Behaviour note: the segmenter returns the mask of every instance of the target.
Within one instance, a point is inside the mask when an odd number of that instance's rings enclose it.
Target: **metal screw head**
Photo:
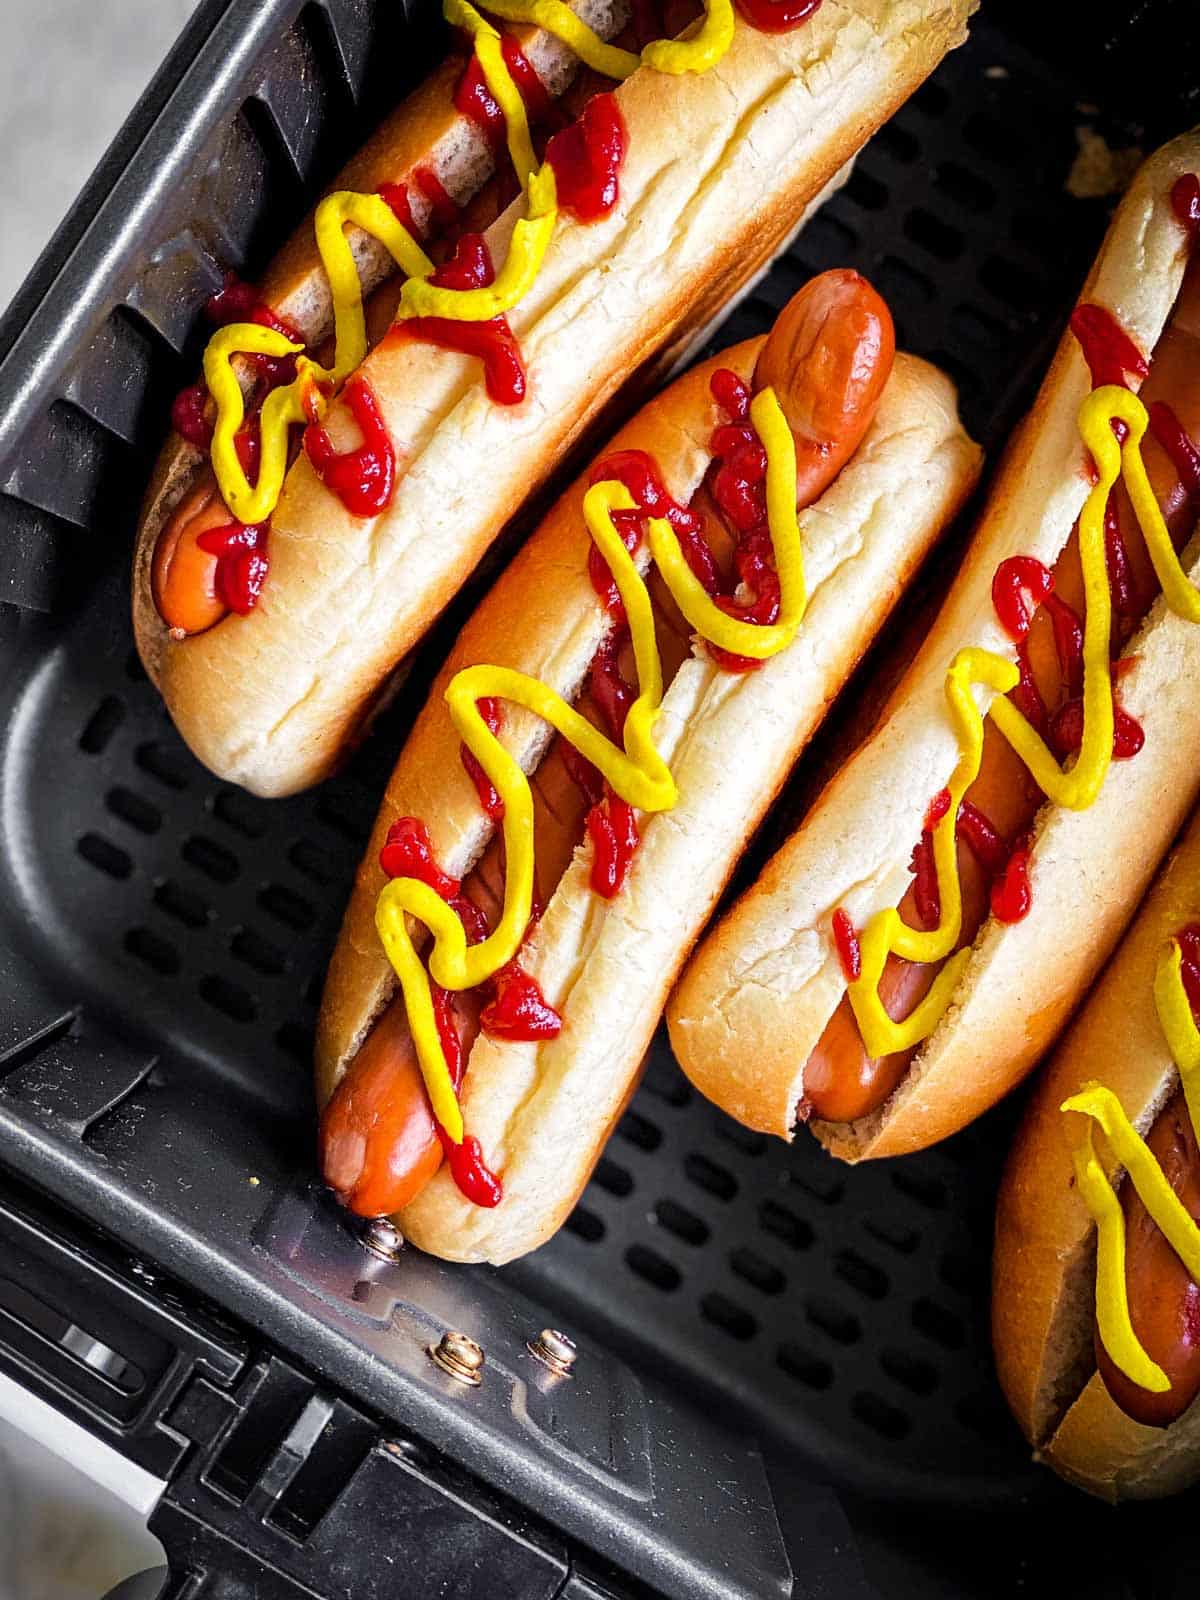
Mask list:
[[[531,1354],[557,1376],[570,1377],[577,1355],[576,1345],[568,1336],[555,1329],[548,1328],[542,1330],[537,1337],[528,1341],[526,1348]]]
[[[398,1228],[387,1218],[376,1218],[370,1220],[363,1229],[361,1241],[365,1248],[383,1261],[395,1261],[404,1247],[404,1239]]]
[[[461,1331],[450,1330],[443,1334],[437,1345],[427,1346],[427,1355],[444,1372],[465,1385],[476,1387],[480,1385],[485,1361],[485,1351],[477,1342]]]

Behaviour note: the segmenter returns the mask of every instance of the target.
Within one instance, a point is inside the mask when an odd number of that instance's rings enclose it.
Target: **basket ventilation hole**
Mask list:
[[[855,1418],[876,1433],[890,1440],[900,1440],[911,1431],[912,1423],[909,1416],[875,1394],[865,1391],[857,1393],[852,1397],[850,1409]]]
[[[833,1367],[828,1361],[793,1343],[789,1342],[781,1346],[777,1352],[776,1363],[780,1369],[790,1377],[811,1389],[818,1390],[828,1389],[833,1382]]]
[[[930,1395],[937,1386],[938,1378],[937,1369],[929,1362],[911,1355],[904,1351],[887,1347],[881,1353],[880,1366],[889,1377],[913,1393],[919,1395]]]
[[[280,885],[270,884],[260,891],[257,898],[259,906],[271,917],[297,932],[303,932],[312,925],[316,917],[315,907],[309,901]]]
[[[139,833],[148,836],[155,834],[161,829],[163,818],[159,808],[133,791],[117,785],[105,795],[106,808],[115,816]]]
[[[124,702],[115,696],[110,695],[105,698],[90,717],[79,739],[80,749],[88,754],[99,754],[107,747],[124,719],[126,710]]]
[[[165,787],[177,793],[187,788],[187,778],[183,768],[180,753],[168,746],[155,741],[146,741],[137,747],[133,758],[139,769],[159,782]]]
[[[749,1248],[741,1247],[731,1253],[730,1264],[735,1274],[764,1294],[777,1295],[783,1291],[787,1282],[785,1274],[777,1267]]]
[[[706,1243],[710,1235],[709,1226],[701,1218],[669,1198],[664,1198],[657,1203],[654,1212],[655,1221],[676,1237],[689,1244],[698,1247]]]
[[[626,1263],[634,1274],[662,1292],[672,1292],[678,1288],[682,1280],[681,1272],[672,1263],[642,1244],[633,1244],[625,1253]]]
[[[180,956],[173,945],[148,929],[138,927],[128,931],[124,938],[124,947],[132,955],[161,977],[173,976],[180,970],[181,962]]]
[[[241,987],[217,975],[208,975],[202,978],[198,987],[200,995],[209,1005],[236,1021],[246,1023],[254,1020],[257,1013],[257,1007],[252,995]]]
[[[77,841],[77,851],[82,858],[98,870],[115,879],[124,880],[132,876],[133,862],[129,854],[99,835],[88,832]]]
[[[276,946],[250,929],[240,927],[234,935],[230,946],[232,954],[254,970],[266,976],[276,976],[284,971],[286,964],[284,953]]]
[[[760,1225],[763,1231],[794,1249],[810,1248],[814,1240],[813,1229],[807,1222],[776,1201],[766,1200],[760,1205],[758,1215]]]
[[[672,1065],[657,1060],[651,1063],[643,1082],[643,1087],[657,1099],[676,1109],[681,1109],[690,1103],[692,1091],[680,1071]]]
[[[619,1136],[625,1141],[646,1152],[651,1152],[657,1149],[662,1141],[661,1131],[648,1119],[631,1109],[623,1115],[617,1129]]]
[[[336,870],[327,852],[307,839],[300,839],[288,850],[288,860],[303,875],[320,886],[324,886],[332,882],[336,875]]]
[[[839,1252],[835,1260],[835,1271],[838,1277],[867,1298],[881,1300],[886,1297],[890,1287],[889,1279],[883,1270],[854,1251],[848,1249]]]
[[[857,1317],[830,1302],[817,1299],[808,1302],[805,1308],[807,1320],[815,1327],[839,1344],[848,1345],[858,1342],[862,1335],[861,1325]]]
[[[219,792],[213,800],[212,809],[215,817],[244,837],[253,840],[260,838],[266,832],[267,824],[261,805],[251,797],[237,790],[227,789]]]
[[[744,1342],[754,1337],[758,1330],[757,1320],[747,1311],[716,1291],[703,1296],[700,1302],[701,1314],[704,1320],[719,1328],[737,1340]]]
[[[952,161],[943,163],[938,167],[935,181],[940,191],[961,208],[973,213],[980,213],[992,208],[996,202],[996,192],[992,185],[976,173]]]
[[[568,1232],[587,1243],[596,1243],[602,1240],[606,1232],[604,1222],[591,1211],[581,1205],[577,1205],[567,1219],[565,1226]]]
[[[698,1153],[691,1153],[685,1158],[684,1171],[689,1181],[720,1200],[727,1201],[733,1198],[738,1188],[737,1180],[730,1171]]]
[[[154,899],[159,908],[188,928],[195,929],[204,926],[211,916],[210,908],[200,897],[183,888],[172,880],[164,880],[154,889]]]
[[[592,1181],[600,1188],[619,1199],[629,1195],[633,1189],[633,1178],[627,1170],[606,1156],[602,1156],[593,1173]]]
[[[882,1222],[876,1219],[869,1219],[864,1224],[865,1231],[882,1244],[904,1255],[910,1255],[915,1251],[920,1241],[920,1235],[917,1230],[890,1219]]]
[[[202,835],[192,835],[185,840],[181,852],[185,861],[211,880],[220,884],[230,884],[239,874],[239,865],[236,857],[222,846]]]
[[[763,1154],[767,1148],[767,1138],[765,1134],[745,1127],[723,1115],[719,1115],[715,1125],[715,1131],[718,1137],[735,1147],[746,1155],[754,1157]]]

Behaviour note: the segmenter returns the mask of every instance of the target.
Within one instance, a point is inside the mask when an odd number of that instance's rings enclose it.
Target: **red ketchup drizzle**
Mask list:
[[[435,1121],[435,1127],[452,1180],[464,1196],[472,1203],[487,1209],[494,1208],[503,1199],[503,1188],[499,1179],[484,1162],[481,1145],[477,1136],[465,1133],[461,1144],[456,1144],[441,1124]],[[462,1047],[454,1016],[452,995],[431,981],[430,987],[439,1039],[455,1093],[459,1093],[465,1069]]]
[[[503,111],[490,92],[477,55],[473,53],[455,91],[454,104],[457,110],[477,126],[495,150],[503,146],[506,139],[506,127]],[[515,39],[506,34],[502,36],[501,48],[504,60],[525,104],[531,123],[543,125],[553,119],[562,121],[562,115]]]
[[[1049,729],[1049,742],[1062,760],[1079,750],[1082,744],[1084,717],[1082,699],[1074,696],[1063,704],[1051,719]],[[1135,718],[1118,706],[1114,706],[1113,758],[1120,760],[1132,758],[1143,748],[1145,732]]]
[[[1147,360],[1107,308],[1093,304],[1085,304],[1077,307],[1070,317],[1070,328],[1078,341],[1090,371],[1094,389],[1109,384],[1125,387],[1128,375],[1144,380],[1149,369]]]
[[[460,748],[462,764],[473,782],[483,810],[493,822],[500,822],[504,816],[504,803],[473,752],[464,742]],[[501,701],[494,697],[481,697],[476,703],[477,709],[486,727],[494,735],[499,732],[503,721],[503,709]]]
[[[1131,586],[1128,554],[1121,525],[1118,505],[1115,495],[1110,494],[1105,507],[1104,526],[1106,566],[1113,608],[1118,615],[1127,616],[1136,608]]]
[[[214,586],[221,603],[239,615],[247,615],[257,604],[269,570],[267,546],[268,524],[248,525],[233,523],[208,530],[197,536],[197,547],[217,558]]]
[[[842,906],[833,911],[832,926],[835,945],[844,976],[848,983],[858,980],[861,975],[861,951],[857,932],[849,915]]]
[[[1179,930],[1175,937],[1180,946],[1182,959],[1181,976],[1193,1013],[1200,1015],[1200,924],[1192,923]]]
[[[241,321],[251,321],[280,333],[293,343],[302,343],[295,331],[259,299],[255,287],[228,270],[222,287],[204,303],[205,317],[218,327]],[[200,381],[181,390],[172,404],[171,421],[175,431],[196,448],[206,452],[211,447],[213,423],[205,414],[209,396],[206,384]],[[292,381],[295,376],[295,355],[277,357],[247,353],[245,359],[253,364],[258,375],[254,394],[249,398],[248,409],[255,409],[273,388]]]
[[[373,391],[362,377],[354,377],[345,386],[344,398],[363,437],[362,446],[340,453],[336,451],[326,428],[318,424],[309,427],[304,436],[304,449],[319,477],[339,498],[352,515],[365,518],[379,515],[391,501],[395,482],[395,452]]]
[[[1031,896],[1028,873],[1031,844],[1027,835],[1019,836],[1010,849],[986,814],[965,798],[960,804],[956,822],[956,837],[967,845],[984,871],[991,875],[990,904],[992,913],[998,920],[1009,923],[1021,920],[1030,910]],[[915,879],[913,888],[916,910],[925,928],[935,927],[940,918],[940,899],[933,854],[932,831],[945,814],[950,804],[949,789],[942,789],[934,798],[927,811],[921,840],[914,850],[911,865]]]
[[[389,336],[416,338],[482,360],[487,392],[494,403],[515,406],[525,397],[526,381],[520,350],[506,317],[500,316],[479,323],[435,316],[410,318],[394,325]],[[460,290],[488,287],[496,277],[485,240],[479,233],[466,233],[459,240],[453,256],[432,274],[430,282],[439,287]]]
[[[612,739],[622,741],[627,714],[636,697],[636,691],[623,676],[619,663],[620,652],[629,635],[627,628],[621,627],[609,635],[597,650],[590,667],[590,691]]]
[[[277,332],[293,343],[303,343],[294,329],[258,298],[254,286],[241,280],[233,272],[227,272],[222,290],[206,301],[205,314],[217,327],[237,322],[252,322]],[[292,382],[296,374],[296,356],[291,354],[277,357],[259,353],[247,353],[245,358],[255,366],[259,378],[252,404],[257,406],[273,388]]]
[[[1009,852],[1004,841],[989,818],[971,802],[965,799],[961,802],[956,824],[956,836],[964,840],[984,870],[996,874],[1004,868],[1009,857]],[[948,795],[948,791],[942,790],[943,794]]]
[[[990,894],[991,911],[998,921],[1011,924],[1020,921],[1027,915],[1032,903],[1032,893],[1028,875],[1031,845],[1028,835],[1022,835],[1015,843],[1001,874],[992,884]]]
[[[710,392],[717,403],[726,413],[731,422],[743,422],[748,421],[752,396],[749,385],[731,370],[722,368],[715,372],[710,381]]]
[[[1169,194],[1174,213],[1187,232],[1190,244],[1194,245],[1200,233],[1200,176],[1193,174],[1185,174],[1176,180]]]
[[[514,960],[500,970],[491,981],[492,997],[480,1015],[480,1025],[483,1031],[491,1036],[513,1041],[533,1042],[553,1038],[560,1033],[562,1025],[561,1017],[545,1000],[535,979],[521,969]]]
[[[451,901],[460,895],[461,881],[442,871],[434,859],[428,828],[421,819],[405,815],[391,824],[379,856],[380,868],[388,878],[411,877],[426,883],[444,900]]]
[[[604,899],[613,899],[625,882],[640,836],[633,807],[616,795],[603,780],[599,771],[570,745],[565,745],[567,771],[590,805],[584,828],[594,848],[589,886]],[[637,694],[620,671],[618,655],[629,634],[623,626],[610,634],[598,649],[590,667],[590,691],[593,699],[613,741],[622,741],[627,714]]]
[[[458,207],[432,169],[427,166],[420,166],[413,170],[412,179],[431,207],[431,220],[436,226],[444,228],[453,224],[458,218]]]
[[[604,217],[613,209],[619,197],[619,174],[626,154],[628,139],[626,127],[614,95],[610,92],[596,94],[586,105],[580,117],[552,137],[547,145],[546,156],[555,172],[558,203],[582,222],[594,222]]]
[[[992,598],[999,621],[1017,645],[1017,661],[1020,677],[1012,696],[1015,704],[1043,737],[1047,736],[1049,713],[1034,680],[1028,654],[1027,638],[1034,610],[1044,605],[1051,615],[1056,651],[1070,694],[1078,695],[1082,688],[1083,660],[1083,626],[1076,612],[1054,592],[1054,574],[1034,557],[1016,556],[1001,562],[993,579]]]
[[[793,30],[809,19],[819,8],[822,0],[736,0],[737,8],[749,24],[757,30],[769,33],[781,33]]]
[[[1154,401],[1148,409],[1150,430],[1169,458],[1187,495],[1194,500],[1200,497],[1200,451],[1184,429],[1177,416],[1169,405],[1161,401]]]
[[[710,481],[713,498],[739,537],[734,553],[734,565],[740,582],[754,597],[744,603],[730,594],[717,595],[716,604],[727,614],[747,623],[772,624],[779,618],[780,588],[775,568],[765,501],[766,453],[749,419],[750,389],[729,369],[719,369],[711,381],[710,390],[732,420],[715,428],[710,443],[714,458]],[[713,659],[727,671],[742,673],[761,669],[763,661],[708,645]]]
[[[213,433],[213,421],[205,415],[208,398],[207,387],[202,381],[183,389],[176,396],[172,405],[171,418],[172,427],[185,441],[202,451],[207,451],[211,445]]]
[[[404,816],[390,826],[379,864],[388,877],[406,876],[426,883],[459,914],[469,943],[479,943],[488,933],[487,921],[479,907],[459,892],[460,882],[442,871],[433,858],[428,829],[422,820]],[[502,1185],[484,1161],[477,1136],[466,1134],[461,1144],[455,1144],[440,1124],[434,1123],[452,1179],[468,1200],[487,1209],[496,1206],[503,1197]],[[462,1045],[454,1017],[452,996],[447,990],[430,981],[431,998],[441,1046],[456,1096],[460,1091],[465,1069]]]
[[[703,537],[701,518],[675,501],[663,484],[656,464],[650,455],[640,450],[624,450],[602,458],[589,474],[589,484],[614,480],[624,484],[636,504],[633,510],[612,513],[613,525],[631,554],[640,546],[646,517],[666,518],[674,531],[690,568],[709,593],[714,593],[719,580],[715,561]],[[626,617],[616,584],[599,549],[593,544],[589,552],[589,577],[608,614],[623,625]]]
[[[613,899],[624,885],[640,838],[636,816],[631,805],[609,790],[604,799],[589,810],[586,821],[586,832],[593,846],[593,859],[590,880],[592,890],[605,899]]]
[[[399,221],[414,238],[424,238],[427,231],[417,226],[413,215],[410,195],[406,186],[401,183],[384,183],[377,191]]]
[[[940,918],[940,895],[935,866],[932,835],[937,824],[945,815],[949,807],[951,797],[948,789],[942,788],[928,805],[920,838],[911,855],[910,868],[914,876],[913,890],[916,913],[923,928],[928,929],[936,926]]]

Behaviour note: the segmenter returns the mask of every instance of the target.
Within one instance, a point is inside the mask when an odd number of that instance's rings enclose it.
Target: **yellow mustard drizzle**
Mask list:
[[[1098,1328],[1103,1345],[1116,1366],[1137,1385],[1153,1393],[1168,1392],[1171,1382],[1139,1342],[1130,1320],[1125,1269],[1126,1233],[1122,1205],[1094,1150],[1093,1124],[1098,1126],[1152,1218],[1194,1281],[1200,1283],[1200,1228],[1179,1199],[1143,1138],[1135,1131],[1115,1093],[1098,1082],[1090,1082],[1062,1104],[1061,1110],[1087,1118],[1073,1156],[1077,1185],[1097,1227],[1096,1306]],[[1158,960],[1153,991],[1159,1021],[1180,1077],[1192,1125],[1200,1130],[1200,1037],[1181,976],[1182,954],[1178,941],[1173,938]]]
[[[636,508],[627,486],[608,479],[590,487],[584,498],[582,514],[591,537],[611,570],[628,619],[639,691],[625,722],[622,749],[544,683],[516,670],[482,663],[457,672],[444,693],[453,725],[492,783],[504,805],[502,828],[506,868],[503,910],[496,927],[482,943],[468,947],[460,917],[429,885],[412,878],[394,878],[382,889],[376,904],[376,928],[402,991],[421,1070],[436,1119],[457,1144],[463,1140],[463,1120],[437,1031],[429,979],[454,992],[477,986],[515,958],[530,920],[534,877],[534,824],[532,795],[526,775],[481,718],[476,701],[485,696],[518,704],[546,721],[596,767],[619,797],[645,813],[671,809],[678,799],[674,778],[652,740],[664,690],[650,591],[612,522],[612,512]],[[726,615],[707,596],[687,566],[675,532],[664,518],[647,519],[649,554],[683,613],[703,638],[724,649],[764,659],[784,649],[794,637],[807,607],[803,555],[795,502],[796,460],[793,437],[772,388],[756,394],[749,413],[767,454],[766,494],[769,526],[781,593],[780,621],[764,627]],[[423,924],[434,935],[427,970],[413,942],[407,917]]]
[[[939,927],[923,932],[904,923],[896,907],[886,907],[871,918],[860,938],[861,974],[846,987],[864,1045],[873,1058],[911,1048],[930,1035],[947,1009],[970,952],[967,948],[952,954],[961,934],[962,903],[957,864],[956,821],[960,802],[978,774],[983,749],[983,721],[974,692],[975,685],[993,692],[988,713],[1052,804],[1075,810],[1087,809],[1097,799],[1112,759],[1114,716],[1110,663],[1111,603],[1105,553],[1104,514],[1111,488],[1122,475],[1168,605],[1186,619],[1200,621],[1200,596],[1183,571],[1146,474],[1140,446],[1148,424],[1147,410],[1136,396],[1121,386],[1107,385],[1090,392],[1079,410],[1079,431],[1099,474],[1079,517],[1079,549],[1085,589],[1083,723],[1082,744],[1074,764],[1065,772],[1052,751],[1007,695],[1020,678],[1014,662],[974,646],[958,651],[947,673],[946,695],[961,755],[948,788],[952,801],[933,831],[933,854],[941,905]],[[919,963],[946,962],[923,1000],[902,1020],[891,1019],[877,990],[887,958],[891,954]],[[1126,425],[1126,439],[1120,445],[1111,428],[1115,420]]]
[[[322,419],[331,393],[360,365],[367,352],[364,295],[345,226],[351,223],[383,244],[405,277],[396,318],[433,317],[482,322],[507,313],[523,299],[536,280],[558,217],[555,174],[549,163],[537,164],[523,99],[504,59],[500,33],[466,0],[443,0],[445,20],[469,33],[487,88],[503,113],[508,151],[526,199],[526,214],[515,223],[506,257],[491,286],[453,291],[430,283],[434,264],[380,196],[339,190],[318,205],[314,225],[318,253],[330,283],[335,323],[335,362],[327,370],[300,353],[304,347],[257,323],[233,323],[215,333],[204,354],[204,376],[217,409],[210,457],[220,491],[231,514],[246,525],[265,522],[277,505],[287,470],[290,426]],[[565,42],[589,67],[622,81],[640,65],[671,75],[708,71],[727,52],[734,32],[733,0],[710,0],[703,19],[688,38],[652,41],[639,55],[607,44],[560,0],[505,0],[488,8],[504,19],[536,24]],[[242,354],[298,355],[296,379],[268,395],[260,414],[260,467],[252,486],[237,454],[236,437],[245,420],[244,399],[231,359]]]

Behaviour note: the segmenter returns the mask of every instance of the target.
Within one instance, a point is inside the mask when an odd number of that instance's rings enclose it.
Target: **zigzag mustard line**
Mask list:
[[[463,669],[450,681],[445,697],[453,724],[502,799],[506,873],[503,915],[485,941],[468,947],[461,919],[428,885],[414,878],[393,878],[380,893],[376,906],[376,928],[401,987],[418,1059],[435,1117],[455,1142],[463,1140],[462,1116],[437,1032],[429,979],[454,992],[479,985],[516,956],[531,914],[534,870],[533,801],[527,776],[480,717],[476,701],[487,696],[519,705],[545,720],[599,770],[617,795],[644,813],[670,810],[678,797],[672,773],[655,748],[653,730],[661,710],[663,683],[652,605],[647,585],[613,524],[612,512],[636,509],[627,487],[611,479],[590,487],[582,508],[589,533],[613,574],[628,619],[635,658],[638,693],[626,719],[622,747],[612,742],[545,683],[513,669],[484,664]],[[769,523],[781,591],[779,622],[768,628],[728,616],[715,605],[691,574],[673,529],[665,519],[649,518],[646,537],[651,557],[684,614],[703,638],[725,649],[763,659],[785,648],[794,637],[807,605],[802,549],[795,504],[796,462],[794,441],[773,390],[755,395],[750,416],[767,453],[766,493]],[[411,936],[409,917],[433,933],[427,972]]]
[[[258,323],[232,323],[213,336],[204,353],[204,375],[217,409],[210,458],[220,491],[231,514],[245,525],[265,522],[279,502],[287,467],[290,426],[323,417],[331,391],[362,363],[367,350],[363,291],[345,225],[351,223],[383,244],[405,277],[396,319],[431,316],[481,322],[506,313],[526,297],[540,269],[558,217],[556,179],[550,163],[537,164],[523,98],[504,60],[500,33],[466,0],[443,0],[446,20],[469,33],[487,88],[503,113],[508,150],[527,202],[527,214],[516,222],[505,259],[491,286],[453,291],[430,283],[435,266],[379,195],[339,190],[318,205],[314,222],[318,253],[331,286],[335,323],[335,359],[327,370],[302,354],[303,346]],[[639,56],[606,44],[559,0],[503,0],[491,9],[504,18],[534,23],[563,40],[591,67],[622,80],[640,64],[671,74],[709,70],[729,49],[734,29],[732,0],[711,0],[700,28],[684,40],[651,42]],[[257,480],[252,486],[237,454],[236,437],[245,420],[244,396],[231,359],[244,354],[298,355],[296,380],[268,395],[260,415],[261,457]]]
[[[962,752],[949,786],[951,802],[933,832],[934,862],[941,904],[939,927],[925,932],[905,924],[894,906],[875,913],[861,935],[861,969],[846,988],[866,1049],[875,1058],[911,1048],[931,1034],[945,1012],[970,954],[966,949],[953,954],[961,933],[962,902],[957,863],[956,824],[959,804],[979,773],[983,744],[983,719],[974,692],[977,685],[992,694],[988,713],[1052,804],[1075,810],[1088,809],[1099,794],[1112,759],[1114,712],[1109,656],[1112,611],[1105,552],[1104,517],[1109,495],[1118,478],[1123,476],[1169,607],[1189,620],[1200,621],[1200,596],[1185,575],[1147,478],[1140,448],[1149,418],[1141,401],[1124,387],[1109,385],[1090,392],[1079,412],[1079,430],[1099,473],[1079,518],[1079,546],[1085,588],[1083,726],[1082,746],[1073,765],[1065,771],[1040,735],[1007,696],[1019,678],[1014,662],[976,647],[958,651],[948,671],[945,692]],[[918,963],[946,962],[926,996],[907,1018],[896,1021],[887,1013],[877,988],[891,953]],[[1125,444],[1117,444],[1112,422],[1125,424]]]
[[[1121,1203],[1095,1151],[1092,1125],[1098,1126],[1148,1212],[1194,1281],[1200,1283],[1200,1228],[1179,1199],[1144,1139],[1136,1132],[1114,1092],[1093,1080],[1063,1103],[1060,1110],[1086,1118],[1073,1155],[1077,1186],[1097,1226],[1096,1312],[1100,1337],[1113,1362],[1135,1383],[1152,1393],[1164,1393],[1172,1387],[1165,1373],[1149,1356],[1133,1331],[1125,1279],[1126,1233]],[[1173,938],[1158,959],[1154,984],[1155,1005],[1165,1039],[1180,1076],[1192,1125],[1200,1130],[1200,1035],[1182,979],[1182,953],[1178,941]]]

